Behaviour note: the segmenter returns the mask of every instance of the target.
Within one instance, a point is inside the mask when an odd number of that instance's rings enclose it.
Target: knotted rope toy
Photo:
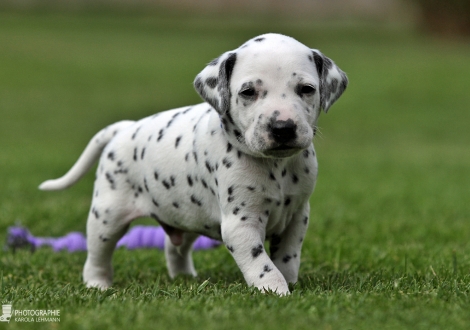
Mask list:
[[[33,251],[40,247],[47,246],[51,247],[55,252],[65,250],[69,252],[86,251],[86,239],[85,235],[79,232],[73,232],[61,237],[35,237],[24,227],[18,226],[8,227],[8,232],[6,242],[6,249],[10,249],[14,251],[19,248],[29,247]],[[164,249],[165,232],[162,227],[137,225],[131,228],[118,242],[116,248],[124,247],[130,250],[142,248],[153,248]],[[193,250],[204,250],[213,248],[219,246],[220,242],[204,236],[200,236],[195,242],[193,246]]]

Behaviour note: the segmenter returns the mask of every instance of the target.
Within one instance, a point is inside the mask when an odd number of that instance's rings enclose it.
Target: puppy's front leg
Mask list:
[[[275,234],[270,237],[270,256],[274,263],[283,275],[288,283],[296,283],[298,279],[298,275],[300,264],[301,249],[308,225],[310,210],[310,206],[308,200],[301,209],[294,214],[286,229],[281,233],[277,235]]]
[[[230,215],[223,218],[221,228],[223,241],[226,246],[233,256],[245,279],[248,284],[256,287],[262,291],[271,290],[276,292],[281,295],[289,294],[288,286],[284,277],[268,256],[264,247],[265,229],[259,222],[257,217],[243,216],[242,218]]]

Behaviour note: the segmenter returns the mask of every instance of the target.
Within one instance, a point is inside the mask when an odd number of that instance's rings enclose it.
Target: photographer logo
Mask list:
[[[2,314],[0,317],[0,322],[5,322],[10,323],[10,321],[19,322],[51,322],[55,323],[60,322],[60,310],[38,309],[35,310],[31,309],[18,309],[14,310],[11,302],[2,302]]]
[[[7,322],[9,323],[11,318],[12,310],[12,305],[10,304],[3,304],[2,307],[2,314],[0,317],[0,322]]]

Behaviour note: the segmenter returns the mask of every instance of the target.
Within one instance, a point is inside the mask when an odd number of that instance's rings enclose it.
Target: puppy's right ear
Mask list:
[[[199,95],[214,108],[215,108],[218,113],[223,114],[229,111],[231,94],[230,89],[230,78],[237,59],[237,54],[234,50],[223,54],[209,63],[196,77],[194,81],[194,86]]]
[[[318,74],[320,78],[320,99],[321,107],[326,113],[333,103],[342,95],[348,84],[348,79],[346,75],[331,59],[327,57],[318,50],[312,48],[314,62],[316,66]]]

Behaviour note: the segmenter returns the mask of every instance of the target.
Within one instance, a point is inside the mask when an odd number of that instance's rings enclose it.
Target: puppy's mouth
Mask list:
[[[270,151],[283,151],[287,150],[296,149],[295,147],[284,144],[282,144],[274,148],[270,149]]]
[[[264,151],[263,153],[268,157],[277,158],[285,158],[290,157],[298,153],[303,149],[295,146],[291,146],[286,144],[281,144],[277,146]]]

